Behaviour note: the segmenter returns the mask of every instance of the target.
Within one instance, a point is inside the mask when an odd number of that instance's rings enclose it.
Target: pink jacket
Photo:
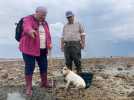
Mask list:
[[[40,56],[40,45],[39,30],[39,22],[35,19],[33,15],[32,15],[25,17],[23,20],[23,30],[19,45],[19,48],[22,53],[28,54],[34,56]],[[46,45],[47,49],[49,49],[51,45],[51,38],[49,29],[48,25],[46,21],[44,21],[43,24],[46,34]],[[33,28],[36,32],[36,34],[35,39],[32,38],[30,32]]]

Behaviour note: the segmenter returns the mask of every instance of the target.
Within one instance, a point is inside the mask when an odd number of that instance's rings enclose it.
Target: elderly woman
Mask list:
[[[47,66],[48,68],[47,53],[48,49],[52,49],[51,38],[48,25],[46,21],[45,20],[47,13],[47,11],[45,7],[37,7],[35,13],[35,14],[24,17],[23,22],[23,30],[22,35],[20,41],[19,47],[21,52],[22,52],[23,59],[25,63],[25,72],[26,90],[26,94],[30,96],[32,95],[32,77],[35,67],[35,61],[37,61],[40,71],[41,83],[41,87],[46,87],[44,88],[50,87],[50,86],[47,81]]]

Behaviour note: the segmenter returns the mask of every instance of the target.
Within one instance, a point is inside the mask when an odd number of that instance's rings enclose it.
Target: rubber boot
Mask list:
[[[27,75],[25,76],[26,86],[26,95],[31,96],[32,96],[32,75]]]
[[[42,73],[44,74],[40,74],[41,80],[41,87],[48,88],[52,88],[52,87],[49,83],[47,79],[47,73]]]

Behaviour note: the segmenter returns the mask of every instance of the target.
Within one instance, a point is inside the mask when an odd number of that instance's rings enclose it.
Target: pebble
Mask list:
[[[8,71],[6,70],[2,70],[1,72],[1,76],[3,79],[7,79],[8,77]]]

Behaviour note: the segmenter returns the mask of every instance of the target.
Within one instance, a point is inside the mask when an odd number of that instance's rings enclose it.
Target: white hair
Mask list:
[[[36,12],[40,12],[47,13],[47,8],[43,6],[40,6],[36,8]]]

